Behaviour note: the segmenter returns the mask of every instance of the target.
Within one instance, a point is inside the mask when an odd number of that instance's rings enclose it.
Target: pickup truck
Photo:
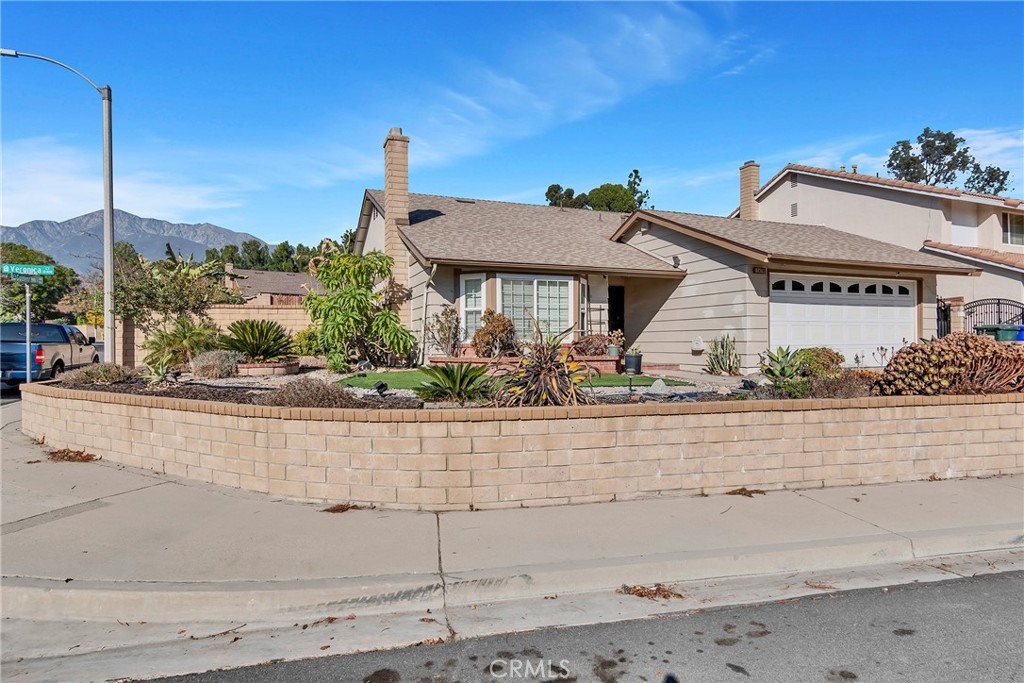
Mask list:
[[[99,356],[94,346],[95,339],[84,335],[78,328],[68,325],[48,323],[33,323],[30,347],[32,381],[56,378],[63,372],[81,366],[99,362]],[[0,388],[7,389],[26,380],[25,347],[26,330],[24,323],[0,323]]]

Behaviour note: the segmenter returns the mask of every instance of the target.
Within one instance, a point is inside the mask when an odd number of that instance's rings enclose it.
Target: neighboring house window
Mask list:
[[[1024,215],[1019,214],[1003,213],[1003,243],[1013,245],[1024,245]]]
[[[484,306],[484,274],[473,274],[471,275],[462,275],[460,279],[461,283],[461,323],[464,330],[466,340],[471,340],[476,331],[482,326],[482,317]]]
[[[578,321],[578,329],[583,330],[582,334],[588,334],[588,322],[589,286],[586,279],[581,278],[579,282],[579,299],[580,307]]]
[[[534,317],[539,324],[542,332],[545,336],[561,333],[570,326],[572,317],[570,292],[571,278],[553,276],[503,275],[499,277],[500,305],[500,312],[512,320],[515,326],[517,335],[523,340],[532,340],[535,336]]]

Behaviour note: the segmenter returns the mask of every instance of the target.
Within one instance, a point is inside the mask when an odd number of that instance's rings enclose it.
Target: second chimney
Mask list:
[[[740,201],[739,218],[753,220],[759,219],[759,206],[755,197],[760,188],[759,172],[761,167],[752,160],[740,167]]]

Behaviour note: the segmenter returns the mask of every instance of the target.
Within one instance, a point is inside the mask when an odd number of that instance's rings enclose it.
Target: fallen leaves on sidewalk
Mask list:
[[[677,598],[684,599],[686,596],[676,591],[661,583],[657,583],[652,587],[648,587],[640,585],[635,585],[631,586],[624,584],[615,590],[616,593],[635,596],[652,600]]]
[[[804,581],[805,585],[810,588],[818,590],[837,590],[836,587],[828,583],[820,582]]]
[[[362,509],[362,506],[351,503],[341,503],[321,510],[322,512],[333,513],[343,513],[355,509]]]
[[[89,462],[97,460],[97,456],[87,453],[83,450],[76,451],[67,448],[51,451],[48,456],[48,460],[56,462]]]
[[[727,491],[725,495],[737,495],[751,498],[755,495],[766,495],[765,490],[753,489],[748,489],[745,487],[741,487],[730,491]]]
[[[41,460],[37,459],[33,460],[26,461],[26,464],[37,464],[42,462]]]

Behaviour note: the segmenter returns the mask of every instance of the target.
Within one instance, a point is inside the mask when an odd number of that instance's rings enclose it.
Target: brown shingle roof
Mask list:
[[[772,185],[787,172],[796,171],[815,175],[842,179],[871,184],[955,197],[970,198],[977,198],[998,201],[1011,208],[1018,208],[1024,201],[1020,199],[966,191],[961,189],[935,186],[870,175],[796,164],[788,164],[767,182],[762,187],[759,194]]]
[[[685,272],[634,247],[610,239],[622,222],[622,214],[546,206],[437,196],[410,193],[410,225],[401,229],[406,239],[417,253],[429,262],[520,267],[648,274],[654,276],[684,276]],[[384,192],[370,189],[368,193],[378,206],[383,206]]]
[[[1024,270],[1024,253],[1010,253],[989,249],[949,244],[926,240],[923,245],[926,249],[958,255]]]
[[[239,277],[233,281],[240,295],[248,299],[253,298],[261,294],[273,294],[304,295],[308,292],[301,285],[305,285],[317,293],[323,293],[322,285],[313,277],[304,273],[292,273],[236,269],[232,270],[233,274]]]
[[[822,226],[720,217],[655,210],[644,210],[638,213],[638,218],[653,217],[669,227],[681,227],[698,236],[703,235],[741,251],[753,252],[769,262],[786,261],[809,261],[840,265],[869,265],[921,270],[968,273],[977,270],[952,260]]]

